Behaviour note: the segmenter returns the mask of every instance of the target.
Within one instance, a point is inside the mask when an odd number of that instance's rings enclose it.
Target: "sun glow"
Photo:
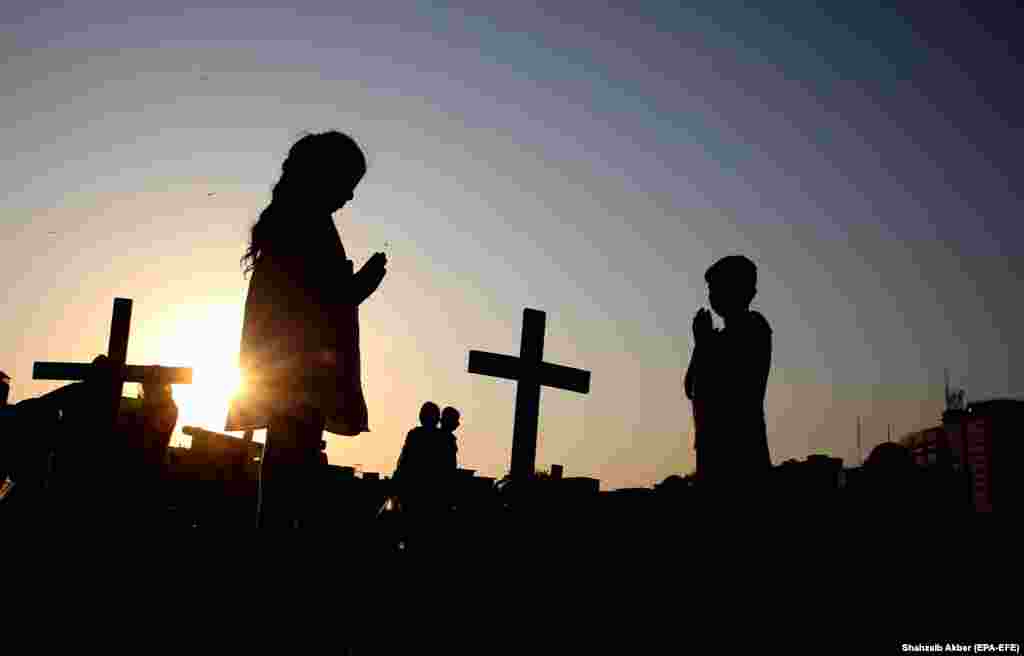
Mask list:
[[[178,430],[187,425],[220,432],[223,428],[231,398],[240,390],[240,375],[237,367],[232,358],[224,362],[224,357],[214,360],[211,353],[206,360],[193,365],[193,384],[176,386],[174,396],[179,408]]]
[[[222,433],[231,398],[241,390],[241,376],[237,365],[240,323],[239,308],[234,305],[209,305],[176,310],[172,325],[168,327],[161,340],[160,352],[165,355],[160,361],[176,362],[193,369],[192,385],[174,385],[173,394],[179,409],[179,417],[172,441],[174,445],[187,446],[191,440],[180,432],[183,426],[193,426]]]

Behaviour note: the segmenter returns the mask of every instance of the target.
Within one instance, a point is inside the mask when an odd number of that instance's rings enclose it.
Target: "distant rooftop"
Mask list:
[[[967,409],[969,413],[983,413],[987,414],[1001,412],[1024,412],[1024,399],[1000,398],[973,402],[968,404]]]

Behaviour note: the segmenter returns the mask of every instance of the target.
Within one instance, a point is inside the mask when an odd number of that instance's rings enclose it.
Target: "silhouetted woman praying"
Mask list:
[[[341,132],[333,131],[303,136],[290,149],[270,202],[252,228],[250,245],[242,259],[251,275],[246,301],[240,351],[243,389],[230,406],[225,431],[267,428],[266,443],[261,461],[259,495],[259,526],[301,527],[304,515],[312,506],[323,430],[350,437],[369,430],[367,408],[361,387],[358,306],[378,288],[386,272],[386,256],[376,252],[356,274],[346,254],[331,214],[350,201],[366,170],[366,158],[355,140]]]

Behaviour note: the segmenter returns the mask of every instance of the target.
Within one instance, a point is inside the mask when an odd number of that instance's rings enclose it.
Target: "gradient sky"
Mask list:
[[[774,356],[766,403],[773,461],[823,452],[855,461],[855,416],[863,416],[865,450],[885,438],[887,423],[901,433],[935,424],[942,409],[943,368],[975,399],[1024,395],[1021,361],[1021,198],[1010,176],[1021,168],[1019,73],[1008,38],[1020,15],[973,16],[960,9],[919,5],[918,14],[839,1],[833,4],[708,2],[693,10],[651,1],[616,10],[591,3],[492,3],[488,10],[427,3],[295,1],[287,9],[228,3],[216,8],[139,1],[62,3],[9,0],[0,6],[0,144],[1,280],[0,368],[13,377],[12,402],[59,386],[30,378],[36,360],[86,361],[106,349],[113,297],[134,298],[130,363],[194,366],[196,385],[175,387],[183,424],[223,428],[225,377],[236,361],[246,287],[238,261],[289,145],[306,130],[341,129],[354,135],[369,153],[370,169],[352,204],[335,217],[346,248],[358,265],[388,242],[389,275],[361,311],[364,382],[373,433],[329,440],[330,461],[388,473],[424,399],[463,410],[459,462],[488,476],[505,473],[511,449],[514,383],[465,373],[469,349],[516,353],[523,307],[547,311],[546,360],[593,371],[590,395],[544,390],[537,464],[601,478],[603,488],[642,486],[693,468],[692,422],[679,382],[692,347],[690,319],[707,298],[702,273],[716,258],[739,251],[760,265],[759,308],[774,328]]]

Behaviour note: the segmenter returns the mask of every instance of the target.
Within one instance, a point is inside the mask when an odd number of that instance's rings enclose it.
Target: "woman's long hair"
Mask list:
[[[324,133],[307,134],[292,145],[282,166],[281,176],[272,189],[271,200],[251,229],[250,242],[241,262],[247,275],[251,271],[270,243],[280,238],[288,238],[289,219],[295,220],[294,213],[302,210],[312,194],[323,193],[316,185],[350,182],[354,185],[365,175],[367,166],[365,154],[353,138],[339,131],[329,131]]]

